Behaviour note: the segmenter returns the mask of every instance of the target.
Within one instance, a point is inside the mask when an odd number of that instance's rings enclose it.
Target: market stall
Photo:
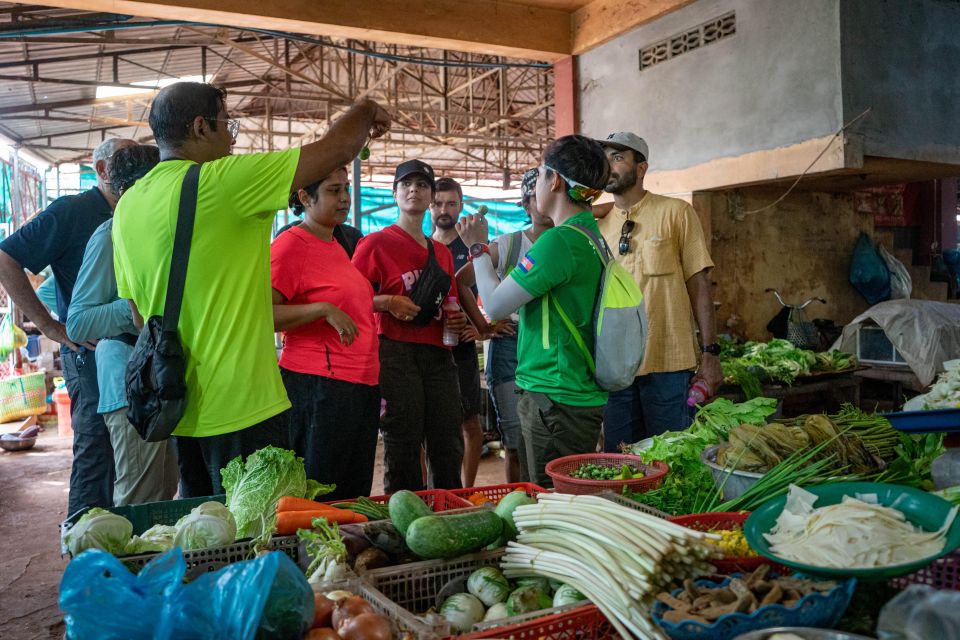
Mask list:
[[[691,428],[640,442],[623,455],[589,454],[558,459],[547,468],[556,490],[523,483],[447,491],[434,490],[322,503],[327,488],[306,479],[302,463],[286,450],[269,449],[229,464],[224,496],[88,511],[63,523],[64,551],[74,557],[60,586],[69,637],[82,637],[108,614],[123,637],[264,637],[339,640],[406,638],[870,638],[884,622],[881,612],[896,609],[902,618],[917,614],[896,596],[913,583],[953,590],[960,561],[956,491],[934,492],[935,462],[944,452],[943,433],[909,433],[896,429],[887,418],[847,405],[840,412],[773,419],[778,400],[761,396],[739,404],[722,398],[701,407]],[[918,406],[921,411],[942,411],[942,403],[958,403],[953,369]],[[811,635],[801,629],[841,629],[831,636]],[[207,616],[201,625],[190,617],[202,608]],[[930,595],[910,592],[911,603]]]

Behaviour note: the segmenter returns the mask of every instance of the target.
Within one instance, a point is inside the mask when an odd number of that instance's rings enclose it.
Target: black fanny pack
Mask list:
[[[144,441],[157,442],[169,438],[184,414],[187,402],[187,389],[185,381],[186,360],[177,332],[195,216],[200,164],[190,165],[182,184],[176,230],[163,315],[150,317],[139,335],[125,372],[125,383],[128,401],[127,418]]]
[[[449,294],[452,279],[448,273],[444,270],[436,259],[432,239],[427,238],[428,252],[427,261],[419,276],[409,293],[409,298],[421,309],[411,323],[416,325],[425,326],[429,324],[432,319],[436,317],[445,299]]]

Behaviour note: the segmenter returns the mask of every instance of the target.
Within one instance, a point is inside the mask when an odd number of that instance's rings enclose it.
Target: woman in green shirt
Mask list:
[[[591,203],[601,192],[608,179],[609,165],[600,143],[582,136],[566,136],[553,141],[544,152],[535,187],[538,209],[552,220],[555,227],[544,232],[533,247],[502,282],[497,276],[486,244],[487,224],[483,216],[466,216],[458,225],[458,231],[469,248],[485,312],[494,320],[504,319],[519,309],[520,321],[516,383],[522,394],[519,405],[523,446],[523,455],[530,479],[540,484],[551,484],[543,468],[549,461],[562,456],[595,452],[608,395],[598,387],[585,357],[556,309],[562,308],[591,352],[593,345],[593,314],[602,274],[602,263],[590,241],[570,225],[582,226],[599,236],[599,230],[591,212]]]

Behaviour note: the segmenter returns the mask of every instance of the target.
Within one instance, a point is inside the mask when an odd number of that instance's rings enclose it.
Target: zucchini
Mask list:
[[[408,490],[400,490],[391,496],[388,503],[389,516],[394,525],[401,535],[405,535],[410,524],[421,517],[433,515],[432,509],[416,494]]]
[[[505,546],[507,542],[516,540],[518,533],[513,517],[513,512],[518,506],[535,504],[536,500],[527,495],[525,491],[514,491],[503,497],[494,512],[504,521],[503,533],[497,543],[497,547]]]
[[[479,550],[498,539],[503,530],[503,520],[491,510],[443,516],[432,515],[419,518],[409,526],[406,536],[406,543],[414,553],[423,559],[450,558]]]

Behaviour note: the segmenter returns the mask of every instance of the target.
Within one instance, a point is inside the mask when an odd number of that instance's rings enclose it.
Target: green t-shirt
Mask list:
[[[608,394],[599,388],[584,356],[549,298],[554,297],[579,331],[584,342],[592,352],[593,344],[593,315],[603,267],[594,248],[584,235],[572,229],[553,228],[544,232],[509,276],[535,298],[521,308],[516,377],[517,386],[527,391],[543,393],[556,403],[577,406],[599,406],[606,403]],[[597,223],[590,212],[582,212],[566,221],[564,225],[577,223],[599,234]]]
[[[270,276],[270,238],[275,211],[285,208],[300,155],[299,147],[282,152],[230,156],[202,164],[198,189],[198,200],[178,332],[187,357],[186,382],[188,391],[186,411],[174,434],[182,436],[205,437],[239,431],[280,413],[290,406],[279,372],[274,342]],[[191,161],[162,161],[121,197],[113,218],[114,259],[119,297],[134,300],[145,319],[163,312],[182,181]]]

